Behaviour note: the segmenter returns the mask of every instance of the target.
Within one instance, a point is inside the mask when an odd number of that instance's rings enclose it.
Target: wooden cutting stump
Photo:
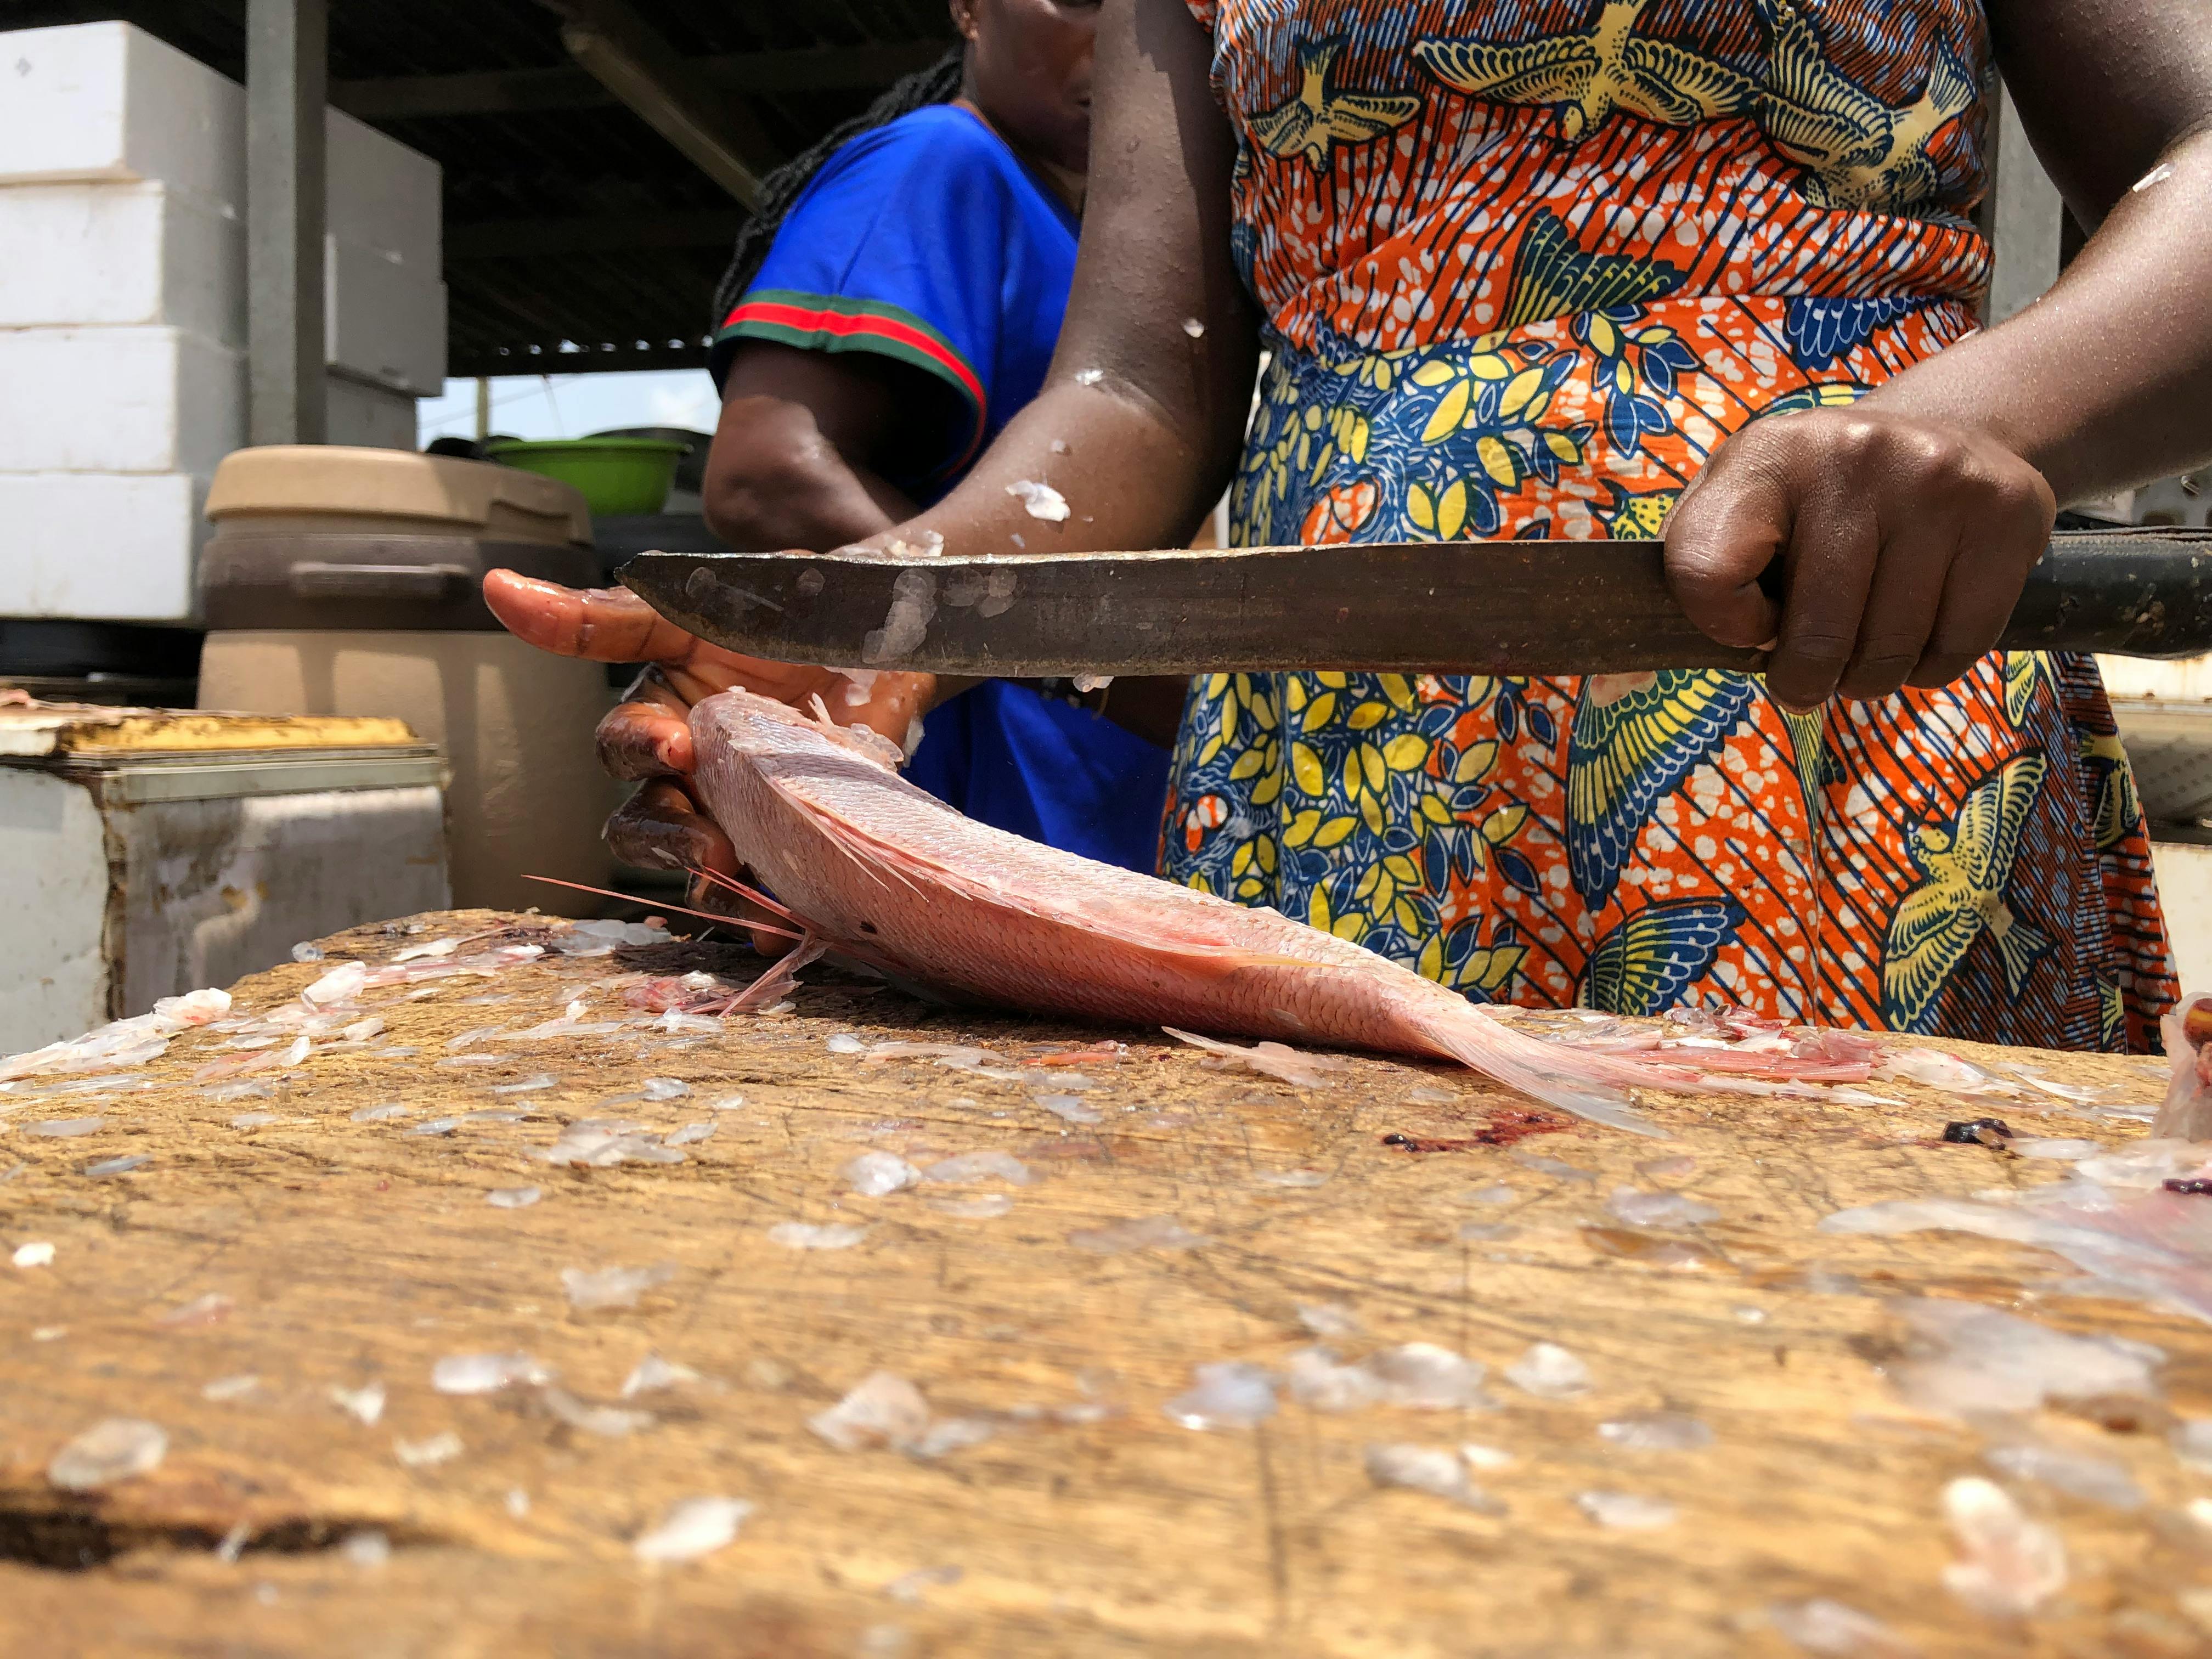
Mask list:
[[[235,1053],[198,1030],[112,1092],[0,1100],[4,1243],[52,1243],[51,1266],[0,1268],[0,1650],[11,1654],[397,1655],[1786,1655],[1765,1608],[1826,1596],[1878,1618],[1931,1655],[2202,1652],[2212,1535],[2185,1507],[2212,1487],[2168,1449],[2169,1415],[2212,1413],[2212,1332],[2179,1315],[2109,1298],[2046,1251],[1952,1234],[1844,1238],[1814,1231],[1839,1207],[2042,1182],[2064,1167],[1940,1139],[1961,1103],[1911,1085],[1879,1085],[1905,1104],[1654,1097],[1663,1143],[1559,1119],[1462,1070],[1358,1057],[1308,1088],[1256,1075],[1161,1037],[945,1009],[820,968],[781,1017],[732,1016],[708,1034],[650,1030],[624,994],[651,974],[757,966],[735,949],[671,945],[367,993],[387,1028],[367,1051],[312,1055],[257,1098],[192,1079]],[[2124,1513],[2023,1483],[2010,1488],[2066,1541],[2069,1582],[2032,1620],[1993,1620],[1946,1590],[1945,1483],[1986,1469],[1982,1431],[1908,1406],[1884,1373],[1905,1337],[1899,1298],[1972,1299],[2072,1334],[2114,1334],[2162,1348],[2163,1401],[2040,1413],[2039,1434],[2125,1466],[2148,1498]],[[1255,1426],[1191,1429],[1165,1410],[1201,1364],[1242,1360],[1279,1372],[1321,1326],[1340,1359],[1418,1340],[1490,1366],[1483,1402],[1449,1409],[1279,1407]],[[943,1430],[933,1451],[833,1446],[807,1424],[878,1369],[915,1383]],[[159,1425],[168,1449],[157,1469],[85,1495],[49,1483],[57,1449],[111,1416]],[[570,1121],[713,1127],[678,1163],[556,1168],[536,1157]],[[1511,1455],[1474,1477],[1501,1513],[1370,1479],[1370,1448],[1468,1443]],[[854,1195],[840,1170],[867,1150],[925,1164],[966,1151],[1011,1152],[1033,1178]],[[688,1565],[646,1565],[632,1547],[678,1501],[707,1495],[755,1504],[735,1541]],[[2161,1062],[1965,1048],[1964,1053],[2154,1101]],[[384,963],[404,945],[526,919],[436,915],[325,941],[329,957]],[[432,1387],[442,1357],[525,1353],[558,1382],[460,1396]],[[1585,1394],[1540,1399],[1501,1375],[1540,1340],[1588,1363]],[[563,1269],[669,1268],[631,1307],[571,1308]],[[1663,1409],[1710,1426],[1703,1449],[1635,1451],[1599,1425]],[[1688,1225],[1631,1226],[1607,1205],[1620,1186],[1682,1192],[1719,1212]],[[986,1046],[981,1071],[855,1054],[837,1035]],[[2021,1133],[2124,1139],[2141,1127],[2006,1102]],[[281,1006],[328,965],[280,967],[235,988],[242,1013]],[[1654,1500],[1674,1518],[1644,1530],[1601,1525],[1578,1499],[1595,1492]],[[575,1000],[619,1031],[514,1040]],[[772,1230],[791,1221],[862,1230],[848,1248],[793,1248]],[[651,1354],[699,1375],[625,1400],[623,1382]],[[35,1134],[39,1121],[98,1115],[105,1127],[76,1139]],[[85,1167],[129,1152],[149,1161],[107,1178]],[[486,1194],[529,1185],[539,1201],[500,1208]],[[1127,1048],[1067,1059],[1106,1036]]]

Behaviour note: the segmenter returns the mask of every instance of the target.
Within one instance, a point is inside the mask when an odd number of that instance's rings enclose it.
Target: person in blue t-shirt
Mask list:
[[[1097,0],[951,0],[964,46],[894,88],[870,110],[769,179],[719,291],[711,368],[724,398],[702,492],[705,517],[734,550],[830,549],[884,532],[939,499],[1041,386],[1053,354],[1073,275],[1088,155],[1091,46]],[[1167,750],[1057,689],[995,679],[974,684],[921,714],[908,676],[888,674],[830,694],[834,716],[902,738],[922,716],[907,777],[975,818],[1061,848],[1148,872],[1154,867],[1166,783]],[[659,665],[602,730],[603,748],[618,773],[651,781],[609,828],[617,852],[641,861],[732,868],[736,858],[674,781],[690,768],[682,707],[729,683],[802,702],[822,672],[763,663],[701,644],[622,596],[588,596],[499,574],[486,582],[486,598],[514,631],[551,650]],[[1148,713],[1129,686],[1114,714],[1142,729]]]

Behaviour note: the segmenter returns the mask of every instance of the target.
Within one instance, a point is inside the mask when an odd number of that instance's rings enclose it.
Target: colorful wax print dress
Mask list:
[[[1237,127],[1236,252],[1267,319],[1273,356],[1231,505],[1242,544],[1522,537],[1652,537],[1686,481],[1725,436],[1758,416],[1841,404],[1972,331],[1988,251],[1964,216],[1981,191],[1986,25],[1973,0],[1307,0],[1196,4],[1214,34],[1214,90]],[[1163,868],[1174,879],[1310,921],[1482,1000],[1644,1014],[1717,997],[1790,1019],[2074,1048],[2147,1048],[2176,989],[2135,791],[2094,663],[2084,657],[1993,654],[1954,686],[1794,716],[1771,703],[1757,677],[1697,670],[1574,679],[1301,672],[1215,676],[1195,682],[1176,752]]]

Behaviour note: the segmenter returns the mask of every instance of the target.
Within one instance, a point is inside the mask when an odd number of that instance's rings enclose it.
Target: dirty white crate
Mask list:
[[[116,754],[68,758],[0,756],[0,906],[9,917],[10,950],[0,955],[0,1054],[21,1052],[150,1008],[155,1000],[201,986],[221,986],[287,958],[293,943],[354,925],[447,905],[441,763],[433,747],[386,745],[329,750]]]
[[[2212,819],[2212,655],[2170,660],[2102,657],[2098,659],[2118,726],[2130,762],[2147,818],[2156,823],[2191,823]]]

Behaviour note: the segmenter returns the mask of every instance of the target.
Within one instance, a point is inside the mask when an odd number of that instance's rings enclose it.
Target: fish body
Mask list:
[[[1515,1030],[1459,995],[1359,946],[1283,917],[1065,852],[974,822],[901,778],[866,739],[740,690],[703,700],[692,713],[698,794],[763,881],[816,941],[888,973],[987,1003],[1115,1023],[1176,1025],[1211,1031],[1461,1061],[1548,1103],[1622,1128],[1659,1133],[1626,1105],[1630,1085],[1710,1091],[1727,1085],[1650,1056],[1580,1052]]]

